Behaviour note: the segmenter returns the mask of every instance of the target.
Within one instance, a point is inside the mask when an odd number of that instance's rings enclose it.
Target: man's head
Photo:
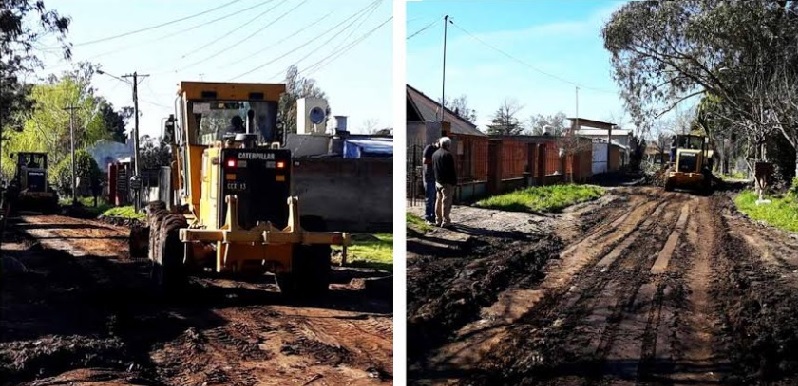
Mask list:
[[[243,128],[243,120],[240,116],[236,115],[232,117],[231,122],[232,126],[235,128]]]
[[[447,150],[449,149],[451,144],[451,140],[447,137],[442,137],[439,141],[439,147],[440,147]]]

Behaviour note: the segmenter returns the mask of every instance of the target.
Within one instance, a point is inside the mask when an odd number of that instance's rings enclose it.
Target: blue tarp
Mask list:
[[[393,144],[391,139],[361,139],[353,140],[345,140],[343,147],[343,158],[384,157],[392,157]]]

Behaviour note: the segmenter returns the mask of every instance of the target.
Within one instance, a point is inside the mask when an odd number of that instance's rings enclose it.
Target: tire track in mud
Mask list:
[[[539,309],[531,312],[512,328],[511,336],[499,343],[487,357],[488,364],[482,366],[483,373],[472,378],[478,383],[513,382],[520,383],[544,379],[581,382],[592,380],[597,381],[607,375],[609,380],[646,380],[668,368],[673,368],[674,349],[679,307],[685,302],[685,286],[680,284],[686,268],[679,259],[666,257],[678,248],[687,228],[697,227],[694,213],[697,201],[687,202],[679,195],[667,195],[637,228],[637,232],[625,238],[613,236],[621,241],[603,255],[595,267],[584,268],[573,285],[543,299]]]
[[[721,322],[720,329],[723,335],[716,344],[727,353],[733,371],[726,381],[745,384],[760,383],[795,384],[798,380],[798,325],[795,321],[795,311],[798,307],[798,294],[795,289],[795,279],[789,275],[794,269],[774,262],[760,243],[750,244],[743,235],[764,232],[754,225],[730,216],[718,216],[716,228],[718,244],[715,264],[720,267],[714,277],[716,284],[711,293],[716,302],[715,310]],[[732,204],[728,198],[716,198],[713,202],[713,212],[728,211]],[[768,247],[779,244],[777,236],[786,237],[780,232],[774,232],[766,238],[774,241],[763,246]],[[798,255],[798,248],[793,248],[788,240],[782,248],[793,256]]]

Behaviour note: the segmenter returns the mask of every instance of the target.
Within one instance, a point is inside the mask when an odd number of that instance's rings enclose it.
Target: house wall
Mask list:
[[[317,159],[310,158],[294,160],[294,193],[299,196],[299,210],[302,215],[317,215],[325,218],[330,230],[361,233],[388,232],[392,231],[392,158],[365,158],[357,159],[327,158]]]

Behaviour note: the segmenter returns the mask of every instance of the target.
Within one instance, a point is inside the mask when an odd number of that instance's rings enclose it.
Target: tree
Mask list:
[[[169,166],[172,160],[170,147],[160,138],[153,138],[147,135],[141,136],[140,147],[140,161],[143,169],[156,169],[165,166]]]
[[[558,137],[563,135],[566,130],[566,116],[563,112],[559,112],[553,115],[546,115],[538,114],[529,118],[529,123],[528,130],[531,135],[544,135],[546,132],[549,135]]]
[[[444,106],[450,110],[456,115],[460,118],[472,123],[476,123],[477,117],[476,110],[471,108],[468,104],[467,97],[464,93],[462,96],[457,97],[452,100],[446,99],[444,102]],[[440,100],[437,102],[440,103]]]
[[[3,0],[3,5],[0,9],[0,130],[6,127],[20,130],[19,122],[23,117],[19,115],[26,112],[32,107],[27,98],[28,88],[20,80],[21,76],[31,73],[34,68],[42,66],[35,53],[36,49],[35,45],[38,40],[47,35],[56,34],[65,58],[69,58],[72,54],[65,40],[70,18],[59,15],[57,11],[46,9],[44,1],[18,0]]]
[[[321,90],[316,84],[315,80],[303,77],[299,74],[297,66],[291,65],[287,70],[285,82],[286,84],[286,91],[281,97],[278,104],[278,120],[283,123],[283,130],[288,133],[296,133],[297,127],[297,120],[296,101],[302,98],[313,97],[326,99],[326,93]]]
[[[505,99],[493,116],[492,123],[487,125],[488,129],[487,131],[489,135],[519,135],[523,132],[524,127],[516,117],[523,107],[516,100],[510,99]]]
[[[36,108],[22,121],[21,130],[6,132],[7,141],[2,144],[2,163],[3,173],[8,176],[14,173],[14,165],[8,154],[13,152],[28,151],[46,152],[49,156],[50,163],[54,165],[69,155],[71,143],[70,132],[70,118],[74,128],[75,148],[80,149],[93,144],[96,140],[112,138],[113,132],[108,127],[102,112],[107,104],[102,98],[96,97],[90,83],[91,69],[89,65],[79,66],[78,70],[66,73],[62,78],[51,76],[47,83],[30,87],[30,101]],[[64,109],[67,106],[77,106],[72,115]]]
[[[118,142],[125,142],[127,137],[125,130],[126,124],[133,118],[134,110],[132,106],[125,106],[119,110],[115,110],[112,104],[104,100],[104,98],[99,98],[101,102],[100,114],[106,129],[109,133],[111,139]]]
[[[369,134],[375,134],[378,130],[379,132],[378,124],[378,120],[374,119],[366,119],[368,120],[364,121],[361,127],[361,132]]]
[[[74,153],[76,162],[75,175],[78,180],[76,182],[79,194],[87,194],[90,189],[92,184],[102,180],[104,176],[97,163],[86,150],[78,150]],[[49,174],[50,183],[62,194],[71,194],[72,186],[72,157],[66,157],[52,167]]]
[[[605,47],[611,52],[615,79],[621,86],[625,105],[638,125],[655,119],[684,101],[698,95],[713,95],[723,106],[723,116],[735,132],[745,137],[757,147],[763,148],[779,134],[788,139],[798,137],[796,121],[789,105],[789,92],[780,87],[794,88],[798,71],[798,2],[758,0],[727,2],[708,0],[686,0],[675,2],[630,2],[614,13],[602,30]],[[765,159],[767,155],[755,150],[754,157]],[[798,174],[798,156],[794,168]],[[794,140],[790,143],[795,148],[798,144]]]

